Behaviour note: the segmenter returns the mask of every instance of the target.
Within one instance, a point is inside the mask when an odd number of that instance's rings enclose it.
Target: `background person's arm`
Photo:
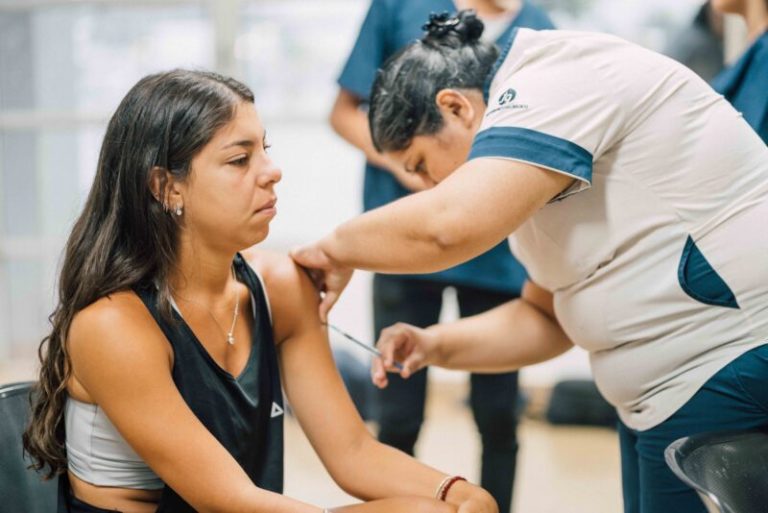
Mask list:
[[[478,315],[467,317],[451,323],[437,324],[424,330],[404,323],[384,329],[376,346],[381,350],[383,358],[375,360],[372,369],[373,382],[380,387],[387,387],[386,370],[399,373],[406,378],[418,370],[429,365],[480,372],[494,372],[509,371],[550,359],[569,350],[572,344],[555,318],[551,294],[528,280],[520,298]],[[394,361],[402,363],[402,371],[394,367]]]
[[[286,256],[251,252],[246,256],[262,273],[270,295],[276,340],[278,344],[284,388],[290,404],[309,440],[332,477],[344,491],[363,500],[372,500],[370,509],[383,499],[389,500],[378,511],[411,513],[425,507],[440,511],[445,510],[445,504],[433,499],[437,487],[446,475],[419,462],[406,454],[376,441],[367,430],[352,402],[336,369],[329,346],[326,327],[322,325],[317,314],[317,295],[308,277]],[[452,487],[447,499],[463,513],[496,513],[496,507],[490,495],[478,487],[461,482]],[[353,508],[335,511],[359,511]]]
[[[423,174],[408,173],[402,165],[380,153],[373,147],[368,121],[367,113],[360,109],[361,101],[354,93],[341,88],[334,103],[330,118],[330,124],[337,134],[364,153],[367,161],[376,166],[389,171],[407,190],[416,191],[424,190],[427,186]]]
[[[367,116],[360,108],[364,100],[369,95],[378,70],[387,58],[394,44],[391,36],[395,30],[396,17],[393,11],[398,4],[383,0],[372,0],[353,46],[338,78],[339,91],[330,116],[330,124],[339,135],[364,153],[367,160],[374,165],[388,171],[408,190],[420,190],[424,188],[424,182],[419,177],[408,174],[401,165],[385,157],[376,151],[371,140]]]

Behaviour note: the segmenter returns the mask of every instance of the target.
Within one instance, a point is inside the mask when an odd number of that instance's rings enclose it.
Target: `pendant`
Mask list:
[[[234,345],[235,340],[233,334],[227,334],[227,343],[231,345]]]

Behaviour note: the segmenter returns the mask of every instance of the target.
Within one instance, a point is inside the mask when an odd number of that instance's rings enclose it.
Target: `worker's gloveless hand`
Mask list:
[[[380,388],[384,388],[388,385],[387,372],[396,372],[406,379],[419,370],[435,362],[439,347],[436,337],[427,330],[403,323],[398,323],[385,329],[381,333],[376,345],[381,353],[381,358],[374,359],[371,371],[373,383]]]
[[[322,322],[327,322],[328,313],[333,306],[352,277],[353,269],[339,266],[333,262],[323,250],[319,242],[292,250],[290,255],[296,263],[305,269],[319,291],[321,298],[319,309],[319,315]]]

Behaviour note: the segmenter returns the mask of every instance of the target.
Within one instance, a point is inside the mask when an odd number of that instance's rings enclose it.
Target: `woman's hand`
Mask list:
[[[334,262],[322,248],[322,241],[313,244],[292,250],[290,254],[294,261],[306,270],[321,295],[321,301],[319,307],[319,315],[322,322],[327,322],[328,313],[333,306],[352,277],[353,269],[340,266]]]
[[[403,378],[407,378],[420,369],[436,362],[439,355],[439,345],[437,337],[427,329],[423,329],[404,323],[398,323],[383,330],[376,345],[382,355],[373,361],[371,373],[373,383],[380,388],[384,388],[388,385],[387,372],[398,372]],[[396,366],[396,361],[400,366]]]
[[[476,499],[469,499],[459,504],[457,509],[457,513],[498,513],[498,507],[492,497],[488,493],[488,497],[483,499],[478,498]]]
[[[329,513],[456,513],[461,510],[454,505],[431,498],[421,497],[392,497],[394,498],[381,499],[353,505],[329,509]],[[467,513],[485,513],[485,510],[466,510]]]
[[[499,513],[498,507],[494,499],[487,491],[480,487],[465,481],[458,481],[450,489],[445,501],[457,507],[457,513]]]

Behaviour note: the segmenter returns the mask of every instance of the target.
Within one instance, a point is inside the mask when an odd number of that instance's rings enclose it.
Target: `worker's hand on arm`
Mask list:
[[[352,277],[353,269],[348,267],[341,266],[332,260],[323,248],[324,241],[320,240],[316,243],[292,250],[290,254],[294,261],[304,269],[312,280],[315,286],[321,295],[321,301],[319,307],[319,315],[322,322],[327,322],[328,313],[340,296]]]

